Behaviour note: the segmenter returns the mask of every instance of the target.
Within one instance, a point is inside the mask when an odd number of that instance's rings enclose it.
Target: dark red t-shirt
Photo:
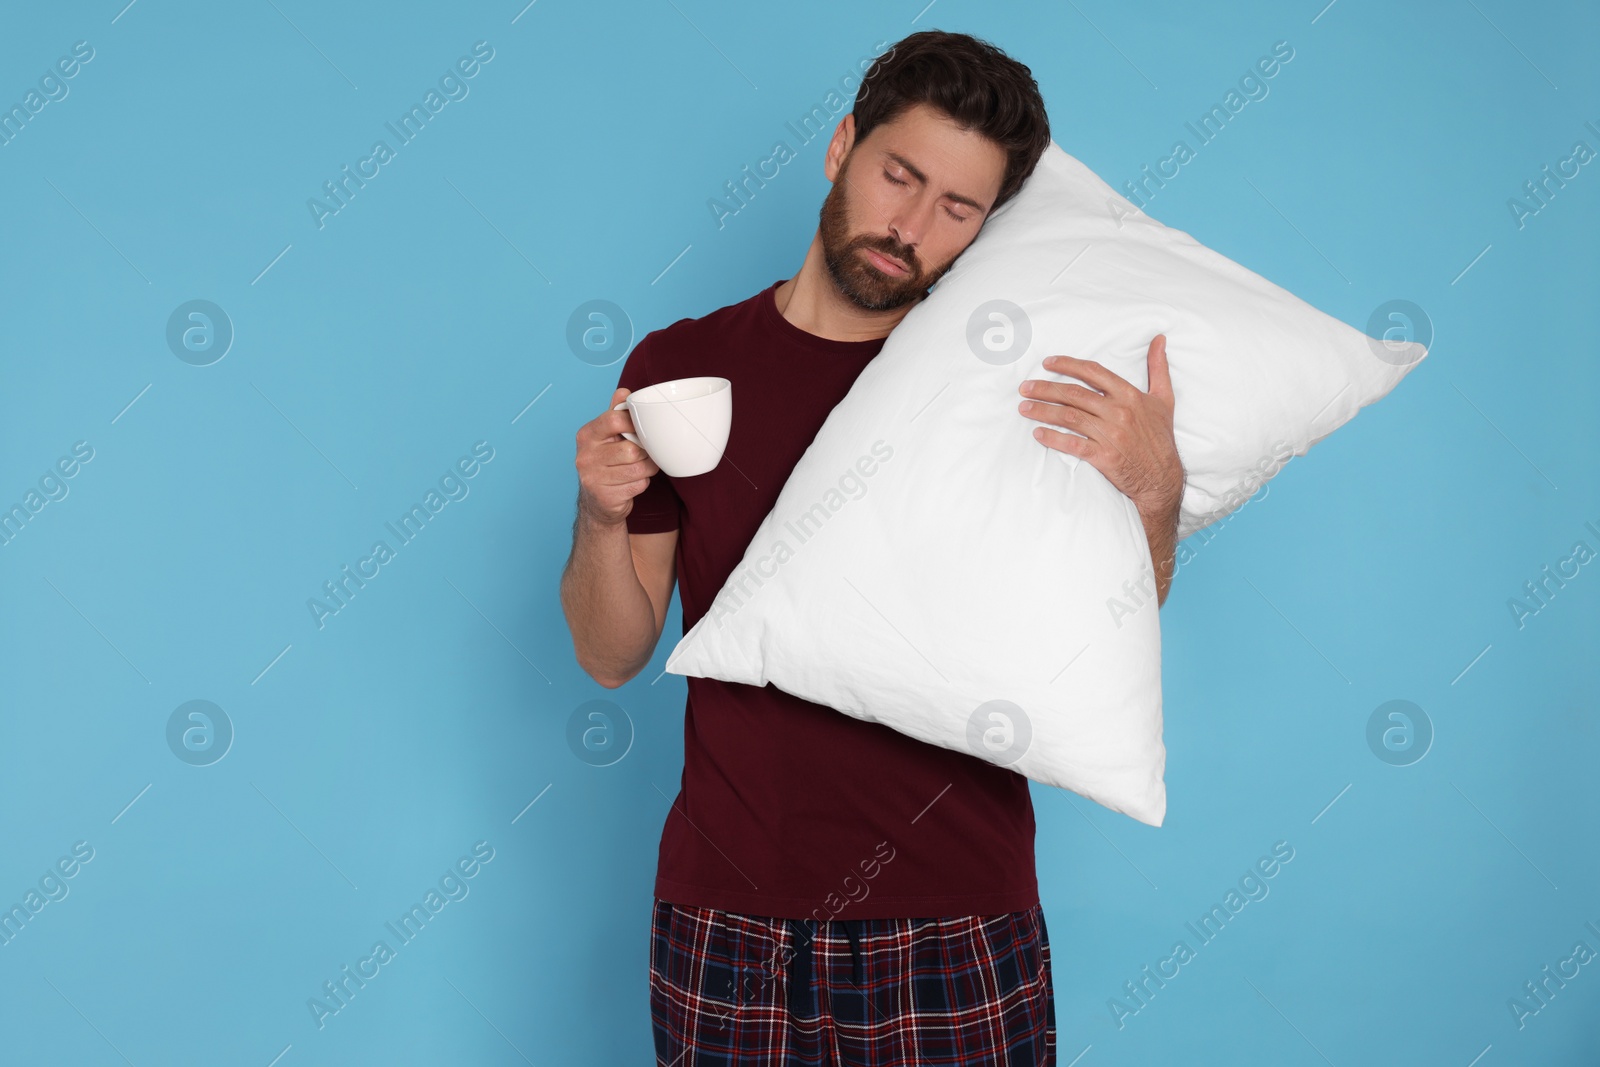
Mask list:
[[[777,689],[689,676],[681,788],[665,819],[654,892],[663,901],[780,918],[905,918],[987,914],[1024,910],[1038,903],[1034,813],[1026,777],[973,756],[935,746]],[[683,377],[717,374],[732,382],[733,420],[723,459],[710,473],[679,479],[658,472],[633,504],[626,526],[631,534],[677,529],[676,570],[685,633],[700,619],[740,560],[793,469],[830,413],[884,342],[818,338],[784,319],[774,301],[779,280],[762,292],[697,319],[683,319],[643,337],[627,359],[617,384],[632,389]]]

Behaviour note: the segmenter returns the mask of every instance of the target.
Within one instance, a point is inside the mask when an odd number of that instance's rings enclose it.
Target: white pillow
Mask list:
[[[1180,537],[1228,514],[1279,468],[1383,395],[1426,353],[1421,343],[1383,345],[1141,212],[1053,142],[1017,196],[995,212],[949,274],[903,319],[826,420],[706,615],[678,642],[665,667],[675,673],[778,688],[935,745],[968,752],[1159,827],[1165,815],[1159,622],[1149,550],[1136,507],[1093,467],[1034,439],[1036,422],[1017,411],[1023,379],[1077,380],[1042,368],[1044,357],[1059,353],[1094,359],[1145,389],[1150,338],[1164,332],[1175,399],[1175,437],[1186,471]]]

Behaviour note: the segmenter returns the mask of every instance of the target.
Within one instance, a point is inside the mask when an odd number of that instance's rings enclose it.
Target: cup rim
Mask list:
[[[669,380],[661,383],[654,383],[632,392],[624,400],[628,402],[644,404],[683,403],[700,400],[713,396],[730,388],[732,382],[724,377],[719,376],[701,375]],[[695,396],[679,398],[660,396],[637,397],[639,393],[655,389],[662,385],[677,383],[692,383],[695,382],[710,382],[710,388],[705,392]]]

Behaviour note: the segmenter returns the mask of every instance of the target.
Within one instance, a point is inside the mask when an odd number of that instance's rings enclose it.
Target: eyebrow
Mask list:
[[[928,181],[927,177],[921,170],[900,154],[891,150],[885,153],[886,158],[896,163],[907,171],[919,182],[926,185]],[[954,201],[971,207],[981,214],[987,212],[987,208],[972,198],[952,191],[945,191],[942,195]]]

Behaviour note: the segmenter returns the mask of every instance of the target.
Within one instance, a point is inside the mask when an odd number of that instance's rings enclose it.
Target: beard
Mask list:
[[[882,311],[899,308],[919,301],[952,264],[948,262],[935,270],[926,269],[913,250],[889,236],[864,233],[851,236],[845,192],[852,187],[846,180],[849,164],[848,158],[838,180],[834,182],[820,209],[819,227],[826,269],[841,295],[863,310]],[[908,269],[905,275],[890,275],[878,267],[866,254],[864,249],[871,249],[904,265]]]

